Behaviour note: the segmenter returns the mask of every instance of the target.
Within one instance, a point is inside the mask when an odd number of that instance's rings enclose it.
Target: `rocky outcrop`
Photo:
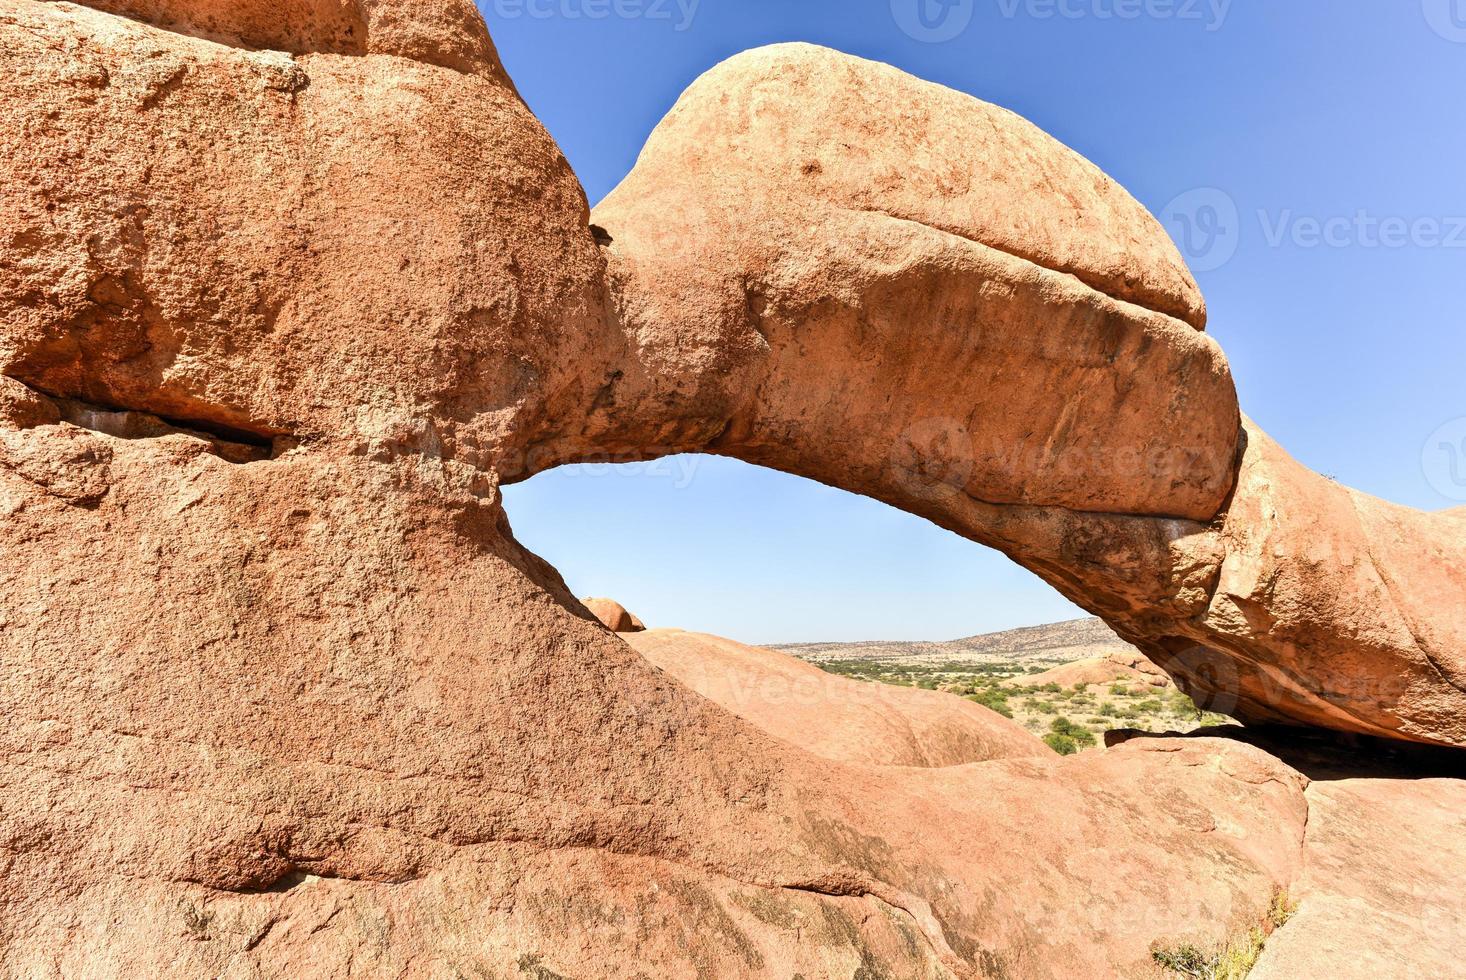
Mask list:
[[[1249,980],[1292,980],[1299,977],[1328,977],[1340,980],[1366,980],[1394,976],[1453,976],[1466,958],[1466,902],[1461,895],[1459,872],[1466,864],[1466,782],[1458,778],[1401,778],[1396,774],[1315,780],[1306,792],[1310,816],[1305,841],[1303,871],[1289,893],[1299,906],[1286,928],[1272,937]]]
[[[632,614],[619,603],[607,598],[585,598],[582,603],[607,629],[617,633],[632,633],[644,631],[646,627],[639,618]]]
[[[1208,707],[1251,721],[1274,721],[1449,745],[1466,746],[1466,628],[1449,598],[1466,594],[1466,523],[1457,514],[1424,514],[1371,499],[1306,471],[1239,415],[1226,360],[1203,332],[1203,304],[1160,226],[1095,168],[1018,117],[880,65],[805,45],[784,45],[740,55],[696,81],[653,134],[630,177],[596,209],[626,352],[585,433],[569,434],[549,458],[589,436],[620,451],[704,449],[787,470],[883,500],[1004,551],[1106,621]]]
[[[834,675],[788,655],[706,634],[663,629],[624,637],[644,658],[689,688],[777,738],[831,760],[879,765],[926,767],[952,766],[1003,758],[1046,756],[1052,751],[1022,727],[987,708],[941,692],[858,682]]]
[[[1036,674],[1014,677],[1009,683],[1021,687],[1035,687],[1053,683],[1065,688],[1089,685],[1129,684],[1138,690],[1171,686],[1168,677],[1138,654],[1117,654],[1111,657],[1087,659],[1060,665]],[[1142,670],[1138,664],[1145,664],[1150,670]]]
[[[261,0],[94,0],[89,6],[185,34],[247,49],[266,49],[294,54],[329,53],[352,55],[391,55],[470,73],[490,73],[507,82],[482,18],[469,0],[284,0],[278,3]]]
[[[491,60],[482,73],[466,73],[403,57],[259,51],[183,36],[72,4],[5,1],[0,7],[5,78],[0,118],[6,172],[18,176],[0,188],[5,253],[0,271],[0,373],[39,392],[103,410],[139,413],[279,455],[304,444],[375,457],[428,454],[480,475],[514,452],[514,428],[539,421],[557,393],[578,413],[602,380],[583,366],[596,359],[604,306],[603,265],[587,229],[584,195],[569,165]],[[453,38],[416,13],[448,10],[452,4],[371,4],[402,26]],[[215,11],[282,24],[278,5],[175,3],[157,9]]]
[[[1161,940],[1215,941],[1257,916],[1300,871],[1306,780],[1270,753],[1224,739],[1128,743],[1108,752],[923,769],[837,763],[773,737],[668,677],[588,618],[555,572],[512,541],[498,485],[592,449],[721,449],[864,489],[1009,548],[1159,650],[1182,607],[1263,589],[1250,574],[1215,575],[1214,555],[1259,553],[1262,539],[1200,522],[1262,498],[1262,483],[1230,496],[1238,425],[1225,363],[1199,326],[1201,303],[1149,218],[1095,170],[1016,121],[949,99],[960,126],[1009,133],[981,179],[1043,173],[1006,214],[933,151],[921,172],[984,218],[947,220],[915,206],[916,183],[889,208],[855,196],[833,210],[799,199],[824,245],[750,195],[746,228],[706,203],[706,227],[752,248],[760,220],[790,246],[751,275],[667,201],[619,199],[610,214],[660,214],[662,229],[591,228],[579,183],[502,74],[479,21],[454,2],[170,4],[100,7],[0,0],[0,280],[0,784],[0,973],[17,976],[871,975],[1056,977],[1135,975]],[[818,55],[868,101],[905,105],[912,139],[942,135],[914,82]],[[1360,506],[1377,577],[1404,592],[1451,578],[1395,578],[1412,516]],[[687,281],[656,271],[656,235],[684,235]],[[1244,634],[1260,671],[1274,647],[1221,614],[1187,628]],[[1064,469],[1074,446],[1120,464],[1109,474]],[[967,407],[953,430],[917,426],[954,400]],[[1416,708],[1404,698],[1399,733],[1436,738]],[[841,159],[798,153],[798,187]],[[962,428],[999,440],[981,452],[958,452]],[[849,177],[878,191],[896,178],[883,166]],[[1329,626],[1330,610],[1314,604],[1295,621]],[[1414,621],[1424,650],[1451,638]],[[1317,673],[1292,680],[1317,703]],[[779,139],[808,149],[793,120]],[[697,129],[719,149],[721,120]],[[1247,466],[1269,466],[1254,438]]]
[[[496,72],[468,73],[395,55],[252,51],[67,4],[0,2],[0,153],[13,180],[0,187],[0,375],[0,594],[0,702],[8,722],[0,736],[0,972],[17,976],[535,973],[581,976],[878,973],[970,976],[1014,962],[1033,976],[1060,975],[1076,962],[1140,963],[1151,936],[1199,922],[1213,932],[1264,903],[1297,828],[1287,793],[1254,797],[1221,771],[1199,782],[1188,768],[1116,771],[1119,786],[1095,793],[1105,774],[1025,761],[987,774],[962,766],[931,783],[929,771],[840,765],[776,740],[674,682],[584,616],[555,573],[511,541],[496,489],[562,428],[579,428],[608,383],[602,266],[579,187],[551,142]],[[1118,931],[1098,907],[1076,913],[1058,895],[1120,888],[1110,870],[988,853],[1014,834],[1139,851],[1160,834],[1210,884],[1198,889],[1153,861],[1156,908]],[[1197,820],[1201,812],[1256,835],[1216,837]],[[1141,823],[1118,824],[1160,787],[1169,791]]]
[[[1229,493],[1238,436],[1236,398],[1225,358],[1202,331],[1203,304],[1176,251],[1154,218],[1092,165],[1017,116],[889,68],[807,45],[784,45],[740,55],[695,83],[650,138],[632,174],[596,209],[629,352],[592,422],[595,441],[617,452],[695,448],[733,455],[926,511],[943,492],[995,503],[1208,519]]]
[[[1168,687],[1173,685],[1168,675],[1142,654],[1133,650],[1111,652],[1105,659],[1109,662],[1136,672],[1141,680],[1153,687]]]

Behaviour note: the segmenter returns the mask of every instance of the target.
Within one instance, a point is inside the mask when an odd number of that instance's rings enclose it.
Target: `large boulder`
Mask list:
[[[941,767],[1005,758],[1047,756],[1051,750],[1020,726],[991,710],[947,693],[859,682],[831,674],[789,655],[707,634],[661,629],[624,637],[646,659],[694,691],[772,735],[828,759],[879,765]]]
[[[1466,958],[1466,902],[1459,885],[1466,858],[1466,781],[1458,778],[1399,778],[1395,773],[1314,781],[1306,792],[1310,816],[1304,843],[1304,870],[1289,892],[1298,909],[1285,928],[1271,938],[1250,980],[1292,980],[1299,977],[1329,977],[1338,980],[1371,980],[1389,976],[1442,977],[1458,975]]]
[[[547,398],[564,391],[577,412],[601,379],[582,376],[600,341],[603,265],[585,225],[584,194],[563,156],[505,79],[489,45],[481,50],[483,72],[463,72],[408,58],[249,50],[154,28],[72,4],[5,1],[0,133],[7,179],[0,188],[0,306],[0,374],[87,408],[133,411],[278,452],[329,442],[372,456],[425,453],[485,471],[515,438],[509,430],[542,416]],[[257,7],[281,24],[275,5],[172,3],[161,8],[246,14]],[[371,4],[400,22],[453,4]]]
[[[89,6],[186,34],[244,48],[267,49],[292,53],[386,54],[474,73],[492,73],[507,81],[482,18],[469,0],[94,0]]]
[[[583,600],[583,605],[600,623],[613,632],[620,633],[633,633],[642,631],[646,628],[640,619],[619,603],[611,599],[590,597]]]
[[[1090,658],[1056,666],[1035,674],[1013,678],[1009,683],[1021,687],[1038,687],[1053,683],[1065,688],[1091,685],[1107,685],[1117,683],[1128,683],[1143,689],[1147,687],[1165,687],[1170,683],[1165,674],[1153,666],[1148,672],[1133,664],[1124,662],[1129,656],[1121,654],[1122,661],[1110,657]],[[1135,653],[1135,660],[1148,664],[1144,657]]]
[[[0,593],[1,706],[0,972],[13,976],[475,975],[979,974],[1009,965],[1031,976],[1072,975],[1076,963],[1139,964],[1152,937],[1193,926],[1214,934],[1263,905],[1300,829],[1291,787],[1156,763],[1094,770],[1038,759],[986,774],[961,766],[933,784],[925,771],[843,765],[780,742],[675,682],[590,621],[555,573],[512,542],[496,484],[531,469],[537,445],[582,429],[603,396],[620,337],[604,319],[603,272],[579,184],[498,70],[468,72],[391,52],[257,51],[70,4],[0,0],[0,159],[10,179],[0,186]],[[1092,855],[1101,841],[1133,856],[1159,838],[1170,844],[1132,867],[1153,882],[1142,911],[1120,929],[1085,893],[1126,901],[1124,880]],[[431,6],[379,4],[404,19]],[[1044,839],[1077,856],[1050,862]]]

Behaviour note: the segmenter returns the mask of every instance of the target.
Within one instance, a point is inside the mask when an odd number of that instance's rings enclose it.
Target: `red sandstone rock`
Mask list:
[[[633,172],[597,209],[629,354],[590,423],[599,443],[645,432],[663,449],[708,449],[868,493],[910,509],[929,509],[947,495],[1104,512],[1211,517],[1230,490],[1238,433],[1236,396],[1224,357],[1203,332],[1201,299],[1168,237],[1148,213],[1093,166],[1016,115],[884,66],[806,45],[782,45],[738,56],[697,81],[653,133]]]
[[[950,694],[852,681],[781,653],[706,634],[662,629],[625,638],[642,656],[686,686],[775,737],[831,760],[881,765],[943,767],[1002,758],[1049,756],[1052,751],[1023,728],[993,711]]]
[[[1112,651],[1106,659],[1115,664],[1136,671],[1145,682],[1154,687],[1171,687],[1172,682],[1169,676],[1144,655],[1134,650]]]
[[[180,35],[71,4],[7,0],[0,8],[6,71],[0,115],[5,172],[19,176],[0,185],[4,263],[0,270],[0,373],[44,392],[278,448],[330,442],[373,457],[422,452],[482,471],[517,452],[509,428],[537,423],[551,395],[565,396],[577,409],[603,379],[583,366],[599,357],[603,267],[585,223],[584,194],[563,157],[500,73],[465,73],[406,58],[246,50]],[[158,7],[259,15],[280,24],[278,5],[176,3]],[[450,4],[375,4],[405,25],[421,10],[448,11]]]
[[[481,15],[467,0],[182,0],[97,0],[87,5],[178,32],[245,48],[278,50],[294,54],[327,53],[356,55],[373,54],[392,55],[467,72],[493,73],[506,80]]]

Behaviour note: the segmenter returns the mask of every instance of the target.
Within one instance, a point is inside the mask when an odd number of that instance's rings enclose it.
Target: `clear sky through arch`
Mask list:
[[[1466,73],[1466,0],[1402,0],[1389,4],[1240,0],[498,0],[480,5],[521,94],[561,144],[594,203],[624,177],[651,128],[699,73],[740,50],[777,41],[804,40],[875,59],[1016,110],[1094,161],[1161,218],[1185,252],[1209,301],[1211,330],[1231,358],[1245,410],[1310,467],[1383,498],[1430,510],[1466,504],[1466,444],[1456,462],[1443,449],[1466,435]],[[520,540],[556,564],[576,591],[615,595],[657,622],[761,641],[827,638],[945,638],[1077,614],[1050,589],[996,554],[872,502],[728,460],[708,460],[681,490],[666,474],[590,475],[558,470],[505,492]]]

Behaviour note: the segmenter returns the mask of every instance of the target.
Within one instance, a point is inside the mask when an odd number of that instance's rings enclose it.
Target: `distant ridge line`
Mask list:
[[[765,645],[770,648],[812,660],[850,659],[935,659],[940,660],[968,658],[987,659],[997,657],[1010,659],[1027,658],[1057,662],[1066,662],[1131,648],[1100,619],[1090,617],[1058,623],[1032,626],[944,641],[886,641],[816,642]]]

